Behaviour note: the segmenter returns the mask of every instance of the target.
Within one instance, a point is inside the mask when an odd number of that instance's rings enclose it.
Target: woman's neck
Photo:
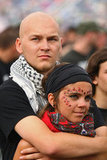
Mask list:
[[[93,97],[96,102],[97,106],[100,108],[107,109],[107,91],[106,93],[96,88],[96,92],[94,96]]]

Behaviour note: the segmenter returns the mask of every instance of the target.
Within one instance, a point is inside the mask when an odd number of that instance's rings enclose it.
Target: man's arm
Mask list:
[[[97,127],[99,128],[95,129],[96,133],[96,136],[100,136],[101,137],[102,136],[107,137],[107,126],[100,126],[102,127]]]
[[[34,146],[35,147],[42,153],[53,157],[57,157],[68,158],[84,156],[95,154],[99,154],[105,152],[107,152],[107,137],[97,137],[93,138],[82,136],[66,133],[61,133],[63,132],[58,133],[54,133],[48,129],[48,128],[38,117],[34,116],[29,116],[25,118],[24,118],[17,123],[15,127],[16,132],[24,139]]]
[[[19,160],[20,158],[25,160],[26,159],[32,160],[31,159],[33,160],[34,159],[40,159],[44,157],[44,156],[46,156],[41,153],[29,143],[22,139],[21,138],[20,142],[19,142],[14,155],[13,160]],[[21,153],[21,152],[24,148],[25,150],[25,152]]]
[[[51,158],[47,156],[42,154],[35,148],[30,144],[24,140],[22,139],[19,143],[17,147],[16,152],[15,152],[13,160],[19,160],[21,158],[23,160],[39,159],[43,160],[41,159],[46,160],[59,160],[59,157],[58,159],[56,158]],[[105,153],[96,155],[82,157],[78,158],[80,157],[76,158],[71,158],[67,159],[69,158],[65,159],[67,158],[63,159],[61,157],[61,160],[72,160],[70,159],[75,160],[103,160],[107,159],[107,153]]]

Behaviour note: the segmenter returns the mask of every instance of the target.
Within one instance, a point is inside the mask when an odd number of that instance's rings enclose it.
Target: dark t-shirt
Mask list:
[[[0,134],[1,138],[0,138],[2,142],[0,144],[2,151],[3,156],[3,160],[12,160],[14,153],[15,150],[18,142],[19,142],[20,138],[20,137],[14,130],[15,125],[22,119],[30,115],[35,115],[35,114],[29,103],[28,99],[25,93],[19,85],[15,83],[15,82],[10,79],[9,80],[4,82],[0,87]]]
[[[99,110],[100,110],[106,124],[107,127],[107,109],[99,108]]]
[[[5,63],[1,61],[0,62],[0,84],[2,84],[5,80],[9,79],[10,67],[13,62],[13,61],[9,63]]]
[[[105,125],[104,119],[101,113],[96,104],[95,100],[91,99],[91,106],[89,110],[90,112],[94,114],[94,120],[95,126],[94,127],[95,129],[101,126]]]
[[[14,153],[18,143],[21,138],[15,131],[14,128],[17,123],[22,119],[25,117],[32,115],[36,115],[31,107],[27,97],[25,93],[20,86],[10,79],[9,80],[3,83],[0,87],[0,134],[1,138],[0,138],[2,142],[0,143],[3,155],[3,160],[12,160]],[[93,102],[94,107],[91,107],[91,111],[94,113],[95,121],[95,128],[104,125],[104,122],[101,117],[99,112],[98,112],[97,108]]]
[[[62,60],[60,61],[67,62],[77,64],[78,64],[78,62],[82,61],[86,61],[87,60],[87,56],[85,56],[78,52],[74,50],[70,50],[72,51],[68,51],[70,52],[68,53],[60,59]]]
[[[76,64],[82,67],[82,68],[86,68],[88,57],[87,55],[83,55],[83,54],[78,52],[74,50],[72,50],[68,52],[65,56],[61,57],[61,62],[66,62]]]

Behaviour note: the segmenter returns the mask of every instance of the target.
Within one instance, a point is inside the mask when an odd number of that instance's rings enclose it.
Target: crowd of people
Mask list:
[[[64,53],[61,58],[61,61],[66,61],[66,62],[78,64],[80,66],[86,69],[87,65],[87,62],[90,56],[96,51],[101,48],[105,47],[107,44],[107,30],[104,29],[94,22],[88,22],[84,23],[80,23],[75,29],[76,30],[72,30],[72,33],[69,28],[67,34],[65,34],[65,41],[68,37],[69,43],[67,40],[64,46]],[[72,42],[70,42],[69,37],[71,37]],[[73,36],[73,41],[72,39]],[[74,36],[75,34],[75,38]]]
[[[13,47],[15,55],[11,50],[12,56],[8,61],[4,61],[4,63],[11,63],[11,67],[9,69],[10,75],[7,80],[2,79],[0,90],[0,144],[3,160],[34,159],[52,160],[63,159],[86,160],[103,160],[107,159],[107,111],[106,103],[107,87],[107,66],[107,49],[106,47],[107,33],[99,29],[99,28],[95,23],[81,24],[76,29],[70,28],[66,34],[69,38],[65,37],[64,41],[58,23],[49,15],[42,12],[33,12],[22,20],[20,27],[18,26],[19,31],[12,43],[12,47],[7,47],[8,49]],[[103,35],[106,37],[101,39],[99,44],[99,37],[103,37]],[[71,33],[74,38],[70,38],[69,33]],[[91,29],[87,31],[87,25]],[[80,57],[86,57],[84,58],[77,59]],[[7,56],[4,51],[6,58]]]

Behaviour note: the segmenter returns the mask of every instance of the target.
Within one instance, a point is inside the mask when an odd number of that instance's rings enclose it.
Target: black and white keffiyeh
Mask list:
[[[27,78],[34,84],[35,88],[42,89],[41,83],[43,76],[43,75],[39,73],[30,66],[25,59],[24,56],[20,56],[19,60],[20,62],[20,69],[23,70],[24,74],[25,72],[25,77]],[[39,90],[38,91],[39,93]]]
[[[35,113],[39,110],[47,103],[43,96],[44,96],[44,94],[41,83],[42,83],[42,81],[43,75],[39,73],[30,66],[25,59],[23,55],[21,55],[12,65],[10,69],[10,77],[24,90],[28,98],[31,105],[31,106],[35,112]]]

